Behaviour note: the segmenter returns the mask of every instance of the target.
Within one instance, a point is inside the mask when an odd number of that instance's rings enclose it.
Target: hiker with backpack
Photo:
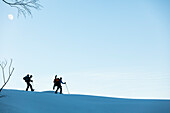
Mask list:
[[[54,83],[53,89],[54,91],[56,85],[57,87],[57,88],[55,92],[57,94],[58,89],[60,89],[60,94],[62,94],[62,88],[61,84],[66,84],[66,82],[62,82],[62,77],[58,78],[57,79],[57,75],[56,75],[54,81],[53,80]]]
[[[31,84],[29,83],[34,81],[30,79],[34,76],[28,74],[23,78],[27,84],[27,86],[26,90],[27,92],[30,86],[32,92],[33,91],[35,90],[33,89]]]
[[[57,82],[59,81],[59,77],[58,79],[56,74],[55,76],[55,79],[53,81],[54,85],[53,86],[53,91],[55,88],[56,85],[57,87]]]

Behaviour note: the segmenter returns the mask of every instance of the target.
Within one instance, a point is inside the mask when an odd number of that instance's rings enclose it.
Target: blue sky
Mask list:
[[[29,17],[25,18],[21,16],[17,19],[17,10],[8,6],[1,1],[0,4],[0,8],[2,12],[0,16],[1,19],[0,24],[0,43],[0,54],[1,60],[13,58],[14,62],[15,71],[12,78],[6,88],[20,89],[24,90],[26,86],[22,78],[24,76],[28,73],[33,74],[34,84],[35,89],[39,91],[46,90],[52,90],[52,82],[55,74],[63,77],[63,81],[67,81],[71,93],[90,94],[108,96],[144,98],[170,98],[169,94],[170,82],[170,59],[169,61],[170,53],[170,32],[170,19],[169,8],[170,2],[167,0],[144,0],[140,1],[132,0],[92,0],[94,1],[88,0],[52,0],[50,1],[39,1],[43,6],[41,11],[32,10],[33,18]],[[11,21],[8,19],[8,14],[13,14],[15,19]]]

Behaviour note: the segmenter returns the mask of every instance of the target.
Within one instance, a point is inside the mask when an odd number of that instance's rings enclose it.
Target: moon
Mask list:
[[[9,14],[8,17],[9,20],[13,20],[14,18],[12,14]]]

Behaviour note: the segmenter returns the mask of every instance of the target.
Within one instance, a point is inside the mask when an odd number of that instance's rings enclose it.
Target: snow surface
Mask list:
[[[53,94],[55,93],[51,91],[41,92],[29,92],[18,90],[3,90],[1,94],[0,95],[0,113],[170,113],[170,100],[166,100],[146,99],[131,99],[115,98],[96,96],[83,95],[67,94],[61,94],[63,95],[57,94]]]

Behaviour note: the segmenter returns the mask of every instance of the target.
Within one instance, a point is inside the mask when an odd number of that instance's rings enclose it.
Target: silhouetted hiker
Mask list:
[[[56,85],[57,86],[57,90],[55,91],[56,95],[59,88],[60,90],[60,94],[62,94],[62,88],[61,83],[64,84],[66,84],[66,82],[63,83],[62,81],[62,77],[60,77],[60,79],[56,77],[55,76],[54,82],[55,86],[53,87],[53,91]]]
[[[28,74],[23,78],[27,84],[27,86],[26,90],[27,92],[30,86],[32,92],[33,91],[35,90],[33,89],[31,84],[29,83],[34,81],[32,79],[31,81],[32,75],[28,76],[30,75]]]
[[[53,81],[54,85],[53,86],[53,90],[55,89],[55,85],[56,87],[59,81],[59,77],[58,79],[56,74],[55,76],[55,79]]]

